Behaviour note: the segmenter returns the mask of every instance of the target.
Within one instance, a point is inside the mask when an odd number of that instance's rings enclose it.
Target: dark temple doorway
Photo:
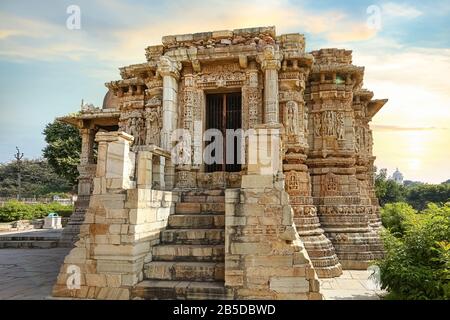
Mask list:
[[[205,172],[214,172],[218,171],[235,172],[241,172],[241,162],[239,158],[241,146],[241,141],[236,136],[230,135],[226,135],[227,129],[237,130],[242,128],[242,105],[241,107],[242,97],[240,92],[235,92],[233,93],[209,94],[206,95],[206,130],[211,129],[217,129],[222,132],[223,140],[223,148],[222,159],[210,164],[205,164]],[[206,146],[215,141],[213,136],[212,141],[206,142]],[[214,151],[211,154],[214,158],[216,155]],[[232,150],[229,150],[231,146]],[[229,140],[227,144],[227,139]]]

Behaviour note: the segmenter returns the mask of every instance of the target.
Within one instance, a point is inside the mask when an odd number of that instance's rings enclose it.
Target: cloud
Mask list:
[[[3,39],[5,39],[12,36],[16,36],[21,34],[21,31],[19,30],[12,30],[2,29],[4,30],[0,30],[0,40]]]
[[[6,13],[0,14],[0,57],[13,60],[28,59],[40,60],[63,59],[80,60],[84,58],[117,63],[136,63],[144,59],[144,47],[153,44],[159,44],[163,35],[271,25],[277,26],[278,33],[289,32],[306,32],[331,41],[343,41],[350,42],[371,39],[375,34],[374,30],[369,30],[363,21],[356,20],[344,11],[334,9],[317,12],[307,9],[300,4],[294,4],[286,0],[271,1],[251,0],[246,2],[236,1],[214,1],[206,2],[197,0],[170,2],[152,6],[154,11],[149,11],[149,7],[142,3],[130,5],[114,0],[107,1],[99,0],[90,7],[82,6],[82,30],[67,31],[63,22],[53,23],[35,18],[32,19],[8,15]],[[83,17],[91,15],[97,10],[101,10],[105,21],[99,20],[93,25],[84,26]],[[115,23],[106,25],[107,18],[114,19]]]
[[[422,15],[423,14],[421,11],[414,7],[403,3],[403,4],[396,3],[392,2],[388,2],[381,5],[382,10],[382,14],[385,16],[394,17],[399,17],[411,19],[415,18]]]

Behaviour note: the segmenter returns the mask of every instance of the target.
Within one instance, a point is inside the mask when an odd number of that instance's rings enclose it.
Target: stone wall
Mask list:
[[[80,228],[80,238],[65,259],[52,292],[55,297],[65,297],[107,299],[130,299],[130,291],[143,277],[143,263],[151,259],[151,247],[160,241],[160,231],[166,228],[168,217],[174,210],[173,204],[177,199],[175,194],[170,191],[153,190],[146,185],[145,180],[149,180],[152,172],[151,160],[144,151],[138,152],[137,163],[138,180],[129,179],[135,174],[135,153],[128,151],[133,138],[125,133],[115,132],[111,133],[97,133],[96,140],[99,144],[97,172],[94,181],[94,189],[84,221]]]
[[[289,196],[284,189],[285,184],[280,162],[272,174],[268,173],[262,174],[261,166],[257,164],[249,165],[248,174],[243,176],[240,189],[226,189],[225,269],[225,286],[234,290],[236,299],[321,299],[317,275],[295,227],[293,210],[289,203]],[[262,133],[258,131],[258,139]],[[273,139],[280,139],[276,135]],[[272,160],[276,154],[272,153]]]

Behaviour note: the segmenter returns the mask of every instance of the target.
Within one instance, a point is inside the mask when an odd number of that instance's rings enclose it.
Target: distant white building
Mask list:
[[[396,170],[392,175],[391,179],[395,181],[395,182],[399,184],[403,184],[404,177],[402,173],[400,172],[398,168],[396,168]]]

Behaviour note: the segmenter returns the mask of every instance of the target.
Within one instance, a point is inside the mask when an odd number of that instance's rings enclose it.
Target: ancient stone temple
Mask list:
[[[387,100],[373,100],[373,93],[362,88],[364,68],[353,65],[351,50],[326,49],[305,53],[305,40],[302,34],[276,35],[274,26],[162,37],[162,44],[146,48],[146,62],[120,68],[121,80],[105,83],[108,89],[102,108],[84,105],[78,114],[59,119],[80,128],[83,144],[79,173],[79,196],[75,211],[63,237],[65,243],[77,242],[65,259],[53,292],[54,296],[106,299],[209,299],[321,299],[318,277],[337,277],[346,269],[365,269],[370,262],[383,254],[379,233],[381,227],[373,180],[372,133],[368,124]]]

